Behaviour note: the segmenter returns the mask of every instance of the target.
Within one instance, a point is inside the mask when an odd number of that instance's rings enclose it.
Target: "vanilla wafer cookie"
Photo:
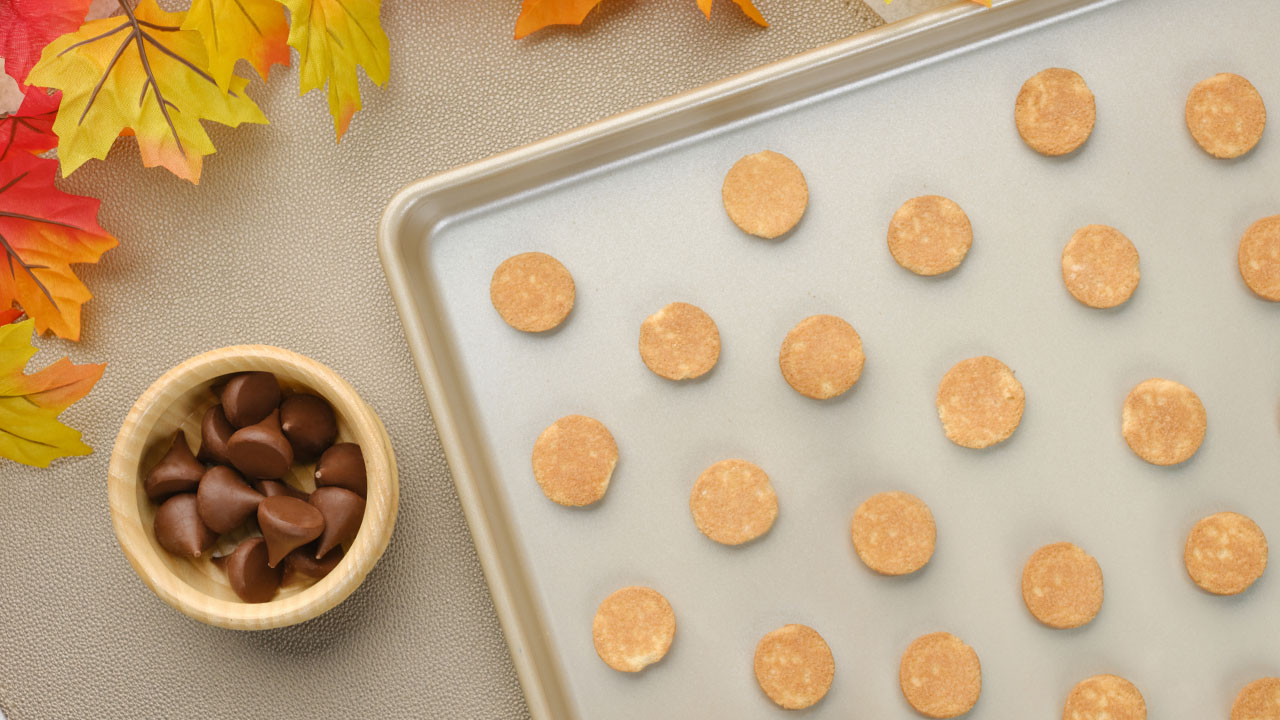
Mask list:
[[[1245,78],[1231,73],[1219,73],[1197,83],[1188,94],[1185,107],[1185,122],[1192,136],[1201,147],[1212,156],[1225,159],[1238,157],[1250,151],[1261,139],[1266,123],[1266,110],[1261,96],[1253,85]]]
[[[575,285],[569,272],[558,260],[542,252],[527,252],[510,257],[502,262],[492,275],[490,289],[491,302],[502,318],[515,329],[530,333],[544,332],[560,325],[572,309],[575,301]]]
[[[844,393],[856,383],[861,375],[865,360],[860,336],[849,323],[834,315],[813,315],[799,322],[786,336],[780,349],[779,364],[783,377],[791,387],[801,394],[814,399],[828,399]]]
[[[1023,84],[1015,103],[1015,124],[1025,144],[1043,155],[1056,156],[1068,154],[1080,147],[1089,137],[1094,126],[1096,110],[1094,96],[1081,76],[1072,70],[1060,68],[1049,68],[1034,75]]]
[[[900,491],[888,491],[871,496],[855,510],[851,525],[851,534],[856,553],[869,568],[884,575],[902,575],[915,572],[928,563],[935,549],[936,527],[932,513],[924,502],[912,494]]]
[[[613,669],[623,672],[637,672],[662,659],[670,649],[676,629],[676,620],[672,608],[664,596],[651,588],[639,586],[628,586],[611,593],[599,606],[592,622],[592,634],[594,646],[600,658]]]
[[[1122,412],[1122,434],[1130,448],[1145,461],[1156,465],[1167,466],[1184,462],[1194,455],[1202,443],[1207,429],[1207,415],[1204,406],[1197,395],[1189,388],[1177,382],[1161,378],[1151,378],[1138,384],[1126,397]]]
[[[976,652],[956,636],[946,632],[936,632],[919,637],[911,643],[902,656],[900,666],[900,687],[908,703],[919,713],[931,718],[953,718],[968,712],[978,701],[982,686],[980,661]]]
[[[711,540],[727,545],[738,545],[754,540],[770,530],[778,514],[778,500],[767,473],[756,465],[742,459],[730,459],[717,462],[703,471],[695,483],[690,495],[690,510],[698,529]]]
[[[748,234],[769,239],[777,238],[791,230],[802,218],[808,204],[808,189],[803,173],[793,161],[779,153],[768,150],[741,157],[727,173],[722,186],[722,199],[726,212],[735,225]]]
[[[1039,548],[1026,562],[1022,577],[1022,593],[1025,605],[1034,617],[1042,623],[1056,629],[1075,628],[1088,623],[1098,614],[1103,602],[1103,578],[1101,568],[1095,559],[1077,546],[1068,542],[1058,542]]]
[[[783,708],[795,710],[809,707],[820,701],[828,693],[834,677],[834,659],[828,645],[818,632],[806,625],[788,624],[765,635],[758,643],[754,658],[755,676],[761,688],[770,699]]]
[[[1233,512],[1220,512],[1201,519],[1194,526],[1187,539],[1184,550],[1184,564],[1192,580],[1205,591],[1218,595],[1234,595],[1245,591],[1264,573],[1268,559],[1268,544],[1262,529],[1249,517]]]
[[[564,506],[585,506],[600,500],[608,488],[611,476],[619,458],[618,449],[613,437],[606,427],[597,420],[581,415],[569,415],[558,420],[542,432],[535,442],[532,454],[532,465],[536,481],[549,499]]]

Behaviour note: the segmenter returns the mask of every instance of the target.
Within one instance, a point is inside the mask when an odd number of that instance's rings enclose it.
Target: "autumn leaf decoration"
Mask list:
[[[56,160],[40,158],[25,152],[11,152],[10,157],[0,163],[0,307],[9,308],[16,302],[32,318],[38,331],[51,330],[59,336],[73,340],[79,340],[81,305],[92,296],[70,268],[70,263],[95,263],[103,253],[117,244],[117,240],[100,226],[96,219],[99,200],[63,193],[54,186]]]
[[[357,66],[362,66],[370,80],[381,87],[389,78],[389,42],[379,23],[380,0],[278,0],[289,9],[291,16],[288,43],[300,52],[300,93],[323,87],[327,81],[330,112],[334,119],[336,135],[339,141],[346,131],[353,114],[361,108],[361,98],[358,85]]]
[[[517,20],[514,37],[520,39],[543,28],[553,25],[578,25],[582,23],[590,11],[599,5],[602,0],[523,0],[520,14]],[[733,0],[749,18],[762,27],[768,27],[768,22],[750,0]],[[697,6],[709,20],[713,0],[696,0]]]
[[[88,393],[104,372],[105,364],[74,365],[65,357],[30,376],[23,373],[25,366],[37,352],[30,342],[34,320],[0,326],[0,456],[28,465],[47,467],[51,461],[60,457],[89,454],[92,450],[80,440],[80,433],[59,421],[57,415]]]
[[[142,0],[135,9],[121,2],[125,17],[111,17],[86,23],[77,32],[60,37],[45,48],[39,61],[27,78],[30,83],[63,90],[62,106],[54,123],[63,175],[69,174],[90,158],[104,158],[118,135],[127,131],[136,135],[144,166],[163,166],[178,176],[198,183],[203,157],[216,151],[199,120],[208,119],[234,127],[244,122],[265,123],[266,119],[244,90],[247,80],[233,76],[225,93],[206,69],[208,60],[200,33],[181,29],[182,14],[164,12],[151,0]]]

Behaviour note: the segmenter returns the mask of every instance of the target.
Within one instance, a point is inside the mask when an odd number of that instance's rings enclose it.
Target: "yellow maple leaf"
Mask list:
[[[141,0],[135,9],[121,2],[125,16],[91,21],[47,46],[28,77],[28,83],[63,90],[62,103],[54,124],[63,176],[68,175],[89,159],[103,159],[117,136],[123,133],[136,135],[143,162],[147,167],[161,166],[196,184],[199,180],[203,157],[216,151],[201,124],[202,118],[234,127],[242,123],[267,123],[259,107],[243,92],[248,80],[233,75],[225,92],[207,71],[207,54],[200,33],[180,28],[185,13],[163,12],[153,0]]]
[[[59,457],[90,454],[91,448],[81,441],[79,432],[58,421],[57,417],[62,411],[88,393],[103,373],[105,364],[74,365],[65,357],[38,372],[28,375],[22,374],[26,364],[37,351],[30,343],[34,320],[0,326],[0,456],[28,465],[44,467]]]
[[[199,32],[203,38],[208,57],[208,70],[222,90],[229,87],[236,62],[242,58],[247,60],[263,80],[267,79],[270,67],[275,63],[288,67],[290,60],[287,42],[288,22],[284,9],[277,0],[193,0],[181,28]]]
[[[362,66],[370,80],[380,86],[387,82],[389,75],[389,42],[379,22],[380,0],[278,0],[290,10],[290,26],[288,44],[300,52],[300,94],[323,87],[327,81],[330,112],[334,119],[336,135],[339,141],[347,129],[353,114],[362,107],[356,66]]]
[[[752,4],[751,0],[733,0],[748,17],[757,24],[763,27],[768,27],[768,23],[758,9]],[[697,0],[697,6],[709,20],[712,6],[712,0]]]

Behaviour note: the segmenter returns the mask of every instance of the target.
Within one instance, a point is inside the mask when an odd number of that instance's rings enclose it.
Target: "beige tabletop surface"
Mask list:
[[[210,131],[219,151],[206,161],[202,185],[195,187],[160,170],[142,168],[132,141],[120,141],[106,162],[90,162],[61,185],[65,190],[102,198],[101,223],[121,239],[99,264],[78,271],[96,296],[86,307],[82,342],[42,341],[36,366],[68,352],[76,362],[109,362],[106,374],[89,396],[62,415],[96,450],[88,457],[63,460],[42,471],[0,460],[0,713],[10,719],[236,717],[518,718],[528,713],[374,247],[376,223],[388,198],[408,182],[865,30],[882,22],[861,0],[757,0],[773,27],[757,29],[727,0],[717,0],[709,24],[688,0],[607,0],[581,29],[551,29],[519,43],[510,38],[519,3],[515,0],[386,0],[381,17],[391,41],[391,79],[386,89],[364,87],[364,107],[337,146],[322,93],[297,97],[297,71],[277,69],[266,86],[256,79],[249,88],[273,124]],[[395,533],[381,562],[349,600],[320,618],[291,628],[250,634],[204,626],[163,605],[137,578],[116,544],[107,511],[106,468],[116,431],[137,396],[164,371],[197,352],[238,343],[269,343],[310,355],[344,375],[382,417],[394,444],[400,470],[401,504]]]

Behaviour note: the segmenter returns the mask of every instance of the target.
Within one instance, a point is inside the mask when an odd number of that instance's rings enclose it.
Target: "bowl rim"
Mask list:
[[[393,531],[398,509],[398,474],[390,439],[378,416],[347,381],[324,364],[292,351],[268,345],[235,345],[208,351],[185,360],[161,375],[138,397],[121,426],[111,453],[107,485],[110,514],[117,542],[140,580],[168,605],[201,622],[229,629],[258,630],[282,627],[312,619],[337,605],[354,591],[383,554]],[[159,400],[180,384],[183,393],[198,385],[235,372],[271,369],[282,365],[290,368],[311,391],[320,395],[346,415],[348,429],[364,451],[367,444],[381,452],[363,452],[369,473],[364,525],[377,531],[358,533],[338,568],[299,593],[265,603],[248,603],[215,598],[195,588],[168,567],[141,516],[137,493],[142,473],[141,464],[148,440],[169,404]]]

